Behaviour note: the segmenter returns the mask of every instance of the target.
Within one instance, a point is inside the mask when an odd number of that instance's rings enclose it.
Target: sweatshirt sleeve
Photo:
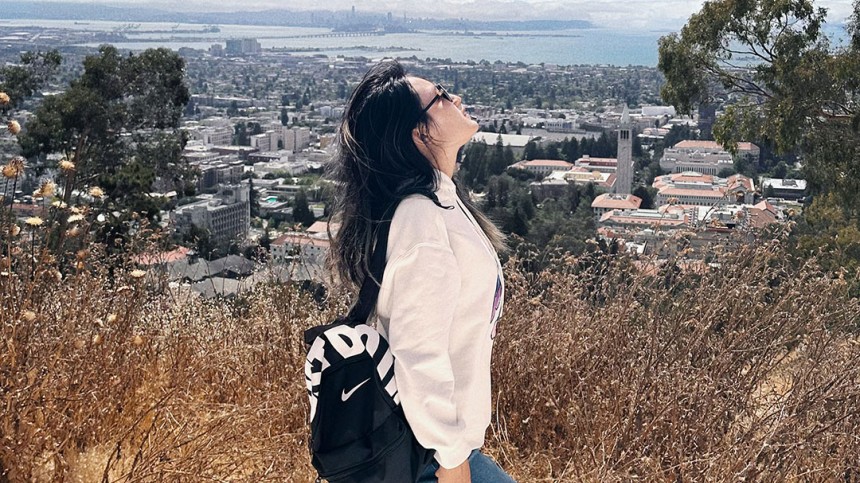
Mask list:
[[[435,459],[445,468],[456,467],[468,458],[471,450],[461,442],[464,427],[454,402],[454,378],[448,349],[450,333],[461,283],[458,264],[450,247],[434,242],[424,242],[415,245],[391,262],[386,269],[386,274],[391,312],[388,337],[395,363],[394,368],[400,400],[406,417],[417,439],[424,447],[436,450]]]

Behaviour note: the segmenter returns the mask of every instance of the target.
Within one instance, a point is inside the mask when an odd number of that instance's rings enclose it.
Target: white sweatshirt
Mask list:
[[[424,447],[436,450],[435,458],[444,468],[453,468],[465,461],[472,450],[482,447],[491,412],[490,363],[497,322],[501,315],[504,295],[503,276],[496,252],[474,219],[459,199],[452,181],[447,175],[437,171],[439,186],[436,192],[441,205],[453,207],[445,210],[423,195],[409,196],[398,205],[391,223],[386,265],[376,309],[378,330],[388,339],[395,361],[394,367],[399,396],[405,415],[418,440]]]

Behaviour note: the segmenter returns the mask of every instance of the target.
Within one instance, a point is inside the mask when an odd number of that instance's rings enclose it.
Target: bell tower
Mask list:
[[[633,171],[634,169],[632,155],[632,128],[628,108],[625,103],[618,131],[618,143],[617,160],[616,181],[614,185],[614,192],[617,194],[631,194],[632,189]]]

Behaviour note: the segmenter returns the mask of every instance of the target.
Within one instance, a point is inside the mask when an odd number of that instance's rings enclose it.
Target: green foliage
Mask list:
[[[472,142],[464,149],[463,160],[460,171],[459,177],[468,187],[482,191],[490,178],[504,173],[506,169],[516,161],[513,152],[509,146],[503,146],[500,136],[496,143],[490,146],[482,142]]]
[[[97,55],[87,56],[84,62],[84,71],[63,93],[45,98],[27,124],[27,130],[18,139],[27,158],[41,160],[50,154],[59,153],[75,164],[74,174],[65,192],[63,201],[70,202],[73,190],[98,185],[104,189],[111,206],[121,211],[141,211],[152,217],[157,214],[157,204],[148,195],[156,179],[169,180],[180,193],[190,173],[180,154],[187,140],[179,128],[179,121],[190,95],[183,81],[184,63],[178,55],[167,49],[149,49],[138,55],[123,56],[112,46],[103,46]]]
[[[54,50],[47,52],[26,52],[21,54],[19,64],[7,66],[0,69],[0,92],[4,92],[11,98],[11,102],[6,105],[0,104],[0,113],[12,109],[18,108],[24,100],[33,96],[38,90],[52,79],[62,62],[62,58],[58,51]]]
[[[633,195],[638,197],[642,199],[641,208],[644,209],[655,209],[654,200],[654,189],[649,187],[643,186],[637,186],[632,192]]]
[[[509,235],[516,235],[511,240],[514,250],[538,251],[537,259],[543,259],[556,251],[580,254],[586,249],[586,240],[596,238],[596,225],[593,212],[590,207],[595,194],[593,185],[589,184],[585,187],[569,186],[564,195],[558,199],[546,199],[540,206],[536,206],[528,189],[529,177],[519,179],[507,174],[491,177],[488,182],[483,208],[498,225],[503,232]]]
[[[316,219],[312,211],[310,210],[306,193],[304,189],[300,189],[295,196],[293,204],[293,217],[294,221],[300,223],[306,227],[307,227],[314,223]]]
[[[858,32],[860,1],[855,0],[852,20],[847,27],[852,39],[850,46],[833,48],[821,30],[827,11],[815,6],[812,0],[716,0],[705,3],[700,12],[693,16],[678,36],[674,34],[661,39],[659,67],[667,77],[662,96],[685,113],[701,103],[709,103],[724,95],[728,104],[714,126],[714,138],[732,151],[739,141],[757,139],[774,148],[775,154],[798,153],[802,161],[810,195],[819,195],[799,225],[796,241],[802,251],[814,254],[816,246],[835,254],[842,265],[860,252],[842,248],[833,251],[834,239],[842,230],[845,237],[857,230],[860,217],[860,101],[860,36]],[[840,211],[840,216],[831,216],[830,228],[804,231],[803,227],[820,226],[821,203],[827,204],[827,212]],[[740,172],[756,175],[754,166],[743,165],[734,167]]]
[[[248,178],[249,187],[250,209],[250,215],[253,219],[260,216],[260,204],[259,199],[260,195],[259,191],[255,187],[253,181],[253,176]]]
[[[680,35],[673,34],[661,39],[659,66],[668,79],[661,92],[663,99],[687,113],[701,103],[714,101],[717,95],[727,95],[731,101],[713,128],[715,139],[731,148],[740,140],[766,139],[782,153],[795,150],[819,123],[830,123],[843,116],[849,118],[855,115],[859,66],[857,49],[831,49],[821,29],[826,13],[825,9],[815,7],[811,0],[787,1],[753,0],[719,0],[706,3],[700,12],[692,16]]]

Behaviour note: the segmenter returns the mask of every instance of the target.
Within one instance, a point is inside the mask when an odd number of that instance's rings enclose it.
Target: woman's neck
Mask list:
[[[431,149],[426,146],[419,146],[419,151],[429,159],[435,168],[445,174],[450,178],[453,178],[459,149],[448,149],[442,146],[433,146]]]

